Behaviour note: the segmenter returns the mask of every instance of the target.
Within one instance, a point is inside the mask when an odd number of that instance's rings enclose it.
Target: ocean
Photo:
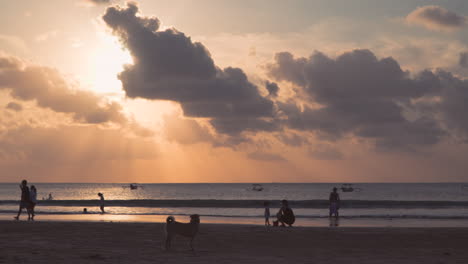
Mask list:
[[[337,187],[342,201],[340,212],[341,225],[366,225],[365,223],[378,222],[384,225],[398,225],[405,222],[411,225],[442,223],[443,226],[460,225],[465,226],[468,221],[468,184],[462,183],[354,183],[352,192],[341,192],[342,184],[330,183],[264,183],[257,185],[250,183],[238,183],[228,184],[224,183],[176,184],[137,184],[137,189],[131,189],[129,184],[107,183],[32,183],[38,190],[38,203],[36,209],[37,219],[92,219],[100,221],[163,221],[167,215],[173,215],[180,219],[186,219],[189,214],[199,214],[202,219],[211,219],[209,222],[263,224],[263,201],[269,201],[272,215],[276,213],[282,199],[288,200],[297,218],[297,225],[322,225],[328,222],[328,197],[333,187]],[[0,183],[0,219],[10,219],[17,211],[21,192],[17,183]],[[106,215],[100,215],[98,192],[105,194]],[[84,207],[89,211],[86,217],[82,216]],[[47,200],[50,193],[54,199]]]

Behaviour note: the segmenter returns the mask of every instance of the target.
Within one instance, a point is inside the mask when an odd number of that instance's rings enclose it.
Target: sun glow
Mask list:
[[[122,49],[117,39],[104,33],[99,34],[99,43],[90,55],[89,66],[90,71],[89,74],[89,80],[94,91],[100,93],[112,93],[110,94],[118,93],[122,93],[122,86],[120,81],[118,78],[118,74],[123,71],[125,64],[132,64],[133,62],[131,56],[127,50]]]

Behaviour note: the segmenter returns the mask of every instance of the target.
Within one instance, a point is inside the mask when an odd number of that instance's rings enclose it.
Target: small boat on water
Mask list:
[[[129,188],[131,190],[136,190],[141,187],[142,189],[142,186],[138,186],[137,184],[131,184],[127,186],[122,186],[122,188]]]
[[[258,184],[252,184],[252,190],[255,191],[262,191],[264,189],[262,185]]]
[[[340,188],[342,192],[352,192],[356,189],[351,185],[353,184],[343,184],[341,188]]]

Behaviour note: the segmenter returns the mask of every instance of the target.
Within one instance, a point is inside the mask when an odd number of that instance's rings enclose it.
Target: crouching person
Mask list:
[[[290,227],[294,224],[295,220],[295,217],[292,209],[290,208],[287,200],[282,200],[281,204],[283,205],[281,207],[277,214],[277,220],[273,222],[274,226],[278,226],[280,223],[282,227],[286,227],[284,226],[287,225]]]

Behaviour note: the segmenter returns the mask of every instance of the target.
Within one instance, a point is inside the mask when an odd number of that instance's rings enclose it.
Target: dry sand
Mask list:
[[[189,252],[188,239],[181,237],[177,237],[170,252],[163,250],[163,224],[143,223],[23,222],[0,221],[0,263],[145,263],[315,263],[390,263],[394,264],[405,263],[413,264],[468,263],[468,228],[303,228],[278,228],[267,230],[261,226],[213,224],[201,224],[201,230],[195,241],[196,253]]]

